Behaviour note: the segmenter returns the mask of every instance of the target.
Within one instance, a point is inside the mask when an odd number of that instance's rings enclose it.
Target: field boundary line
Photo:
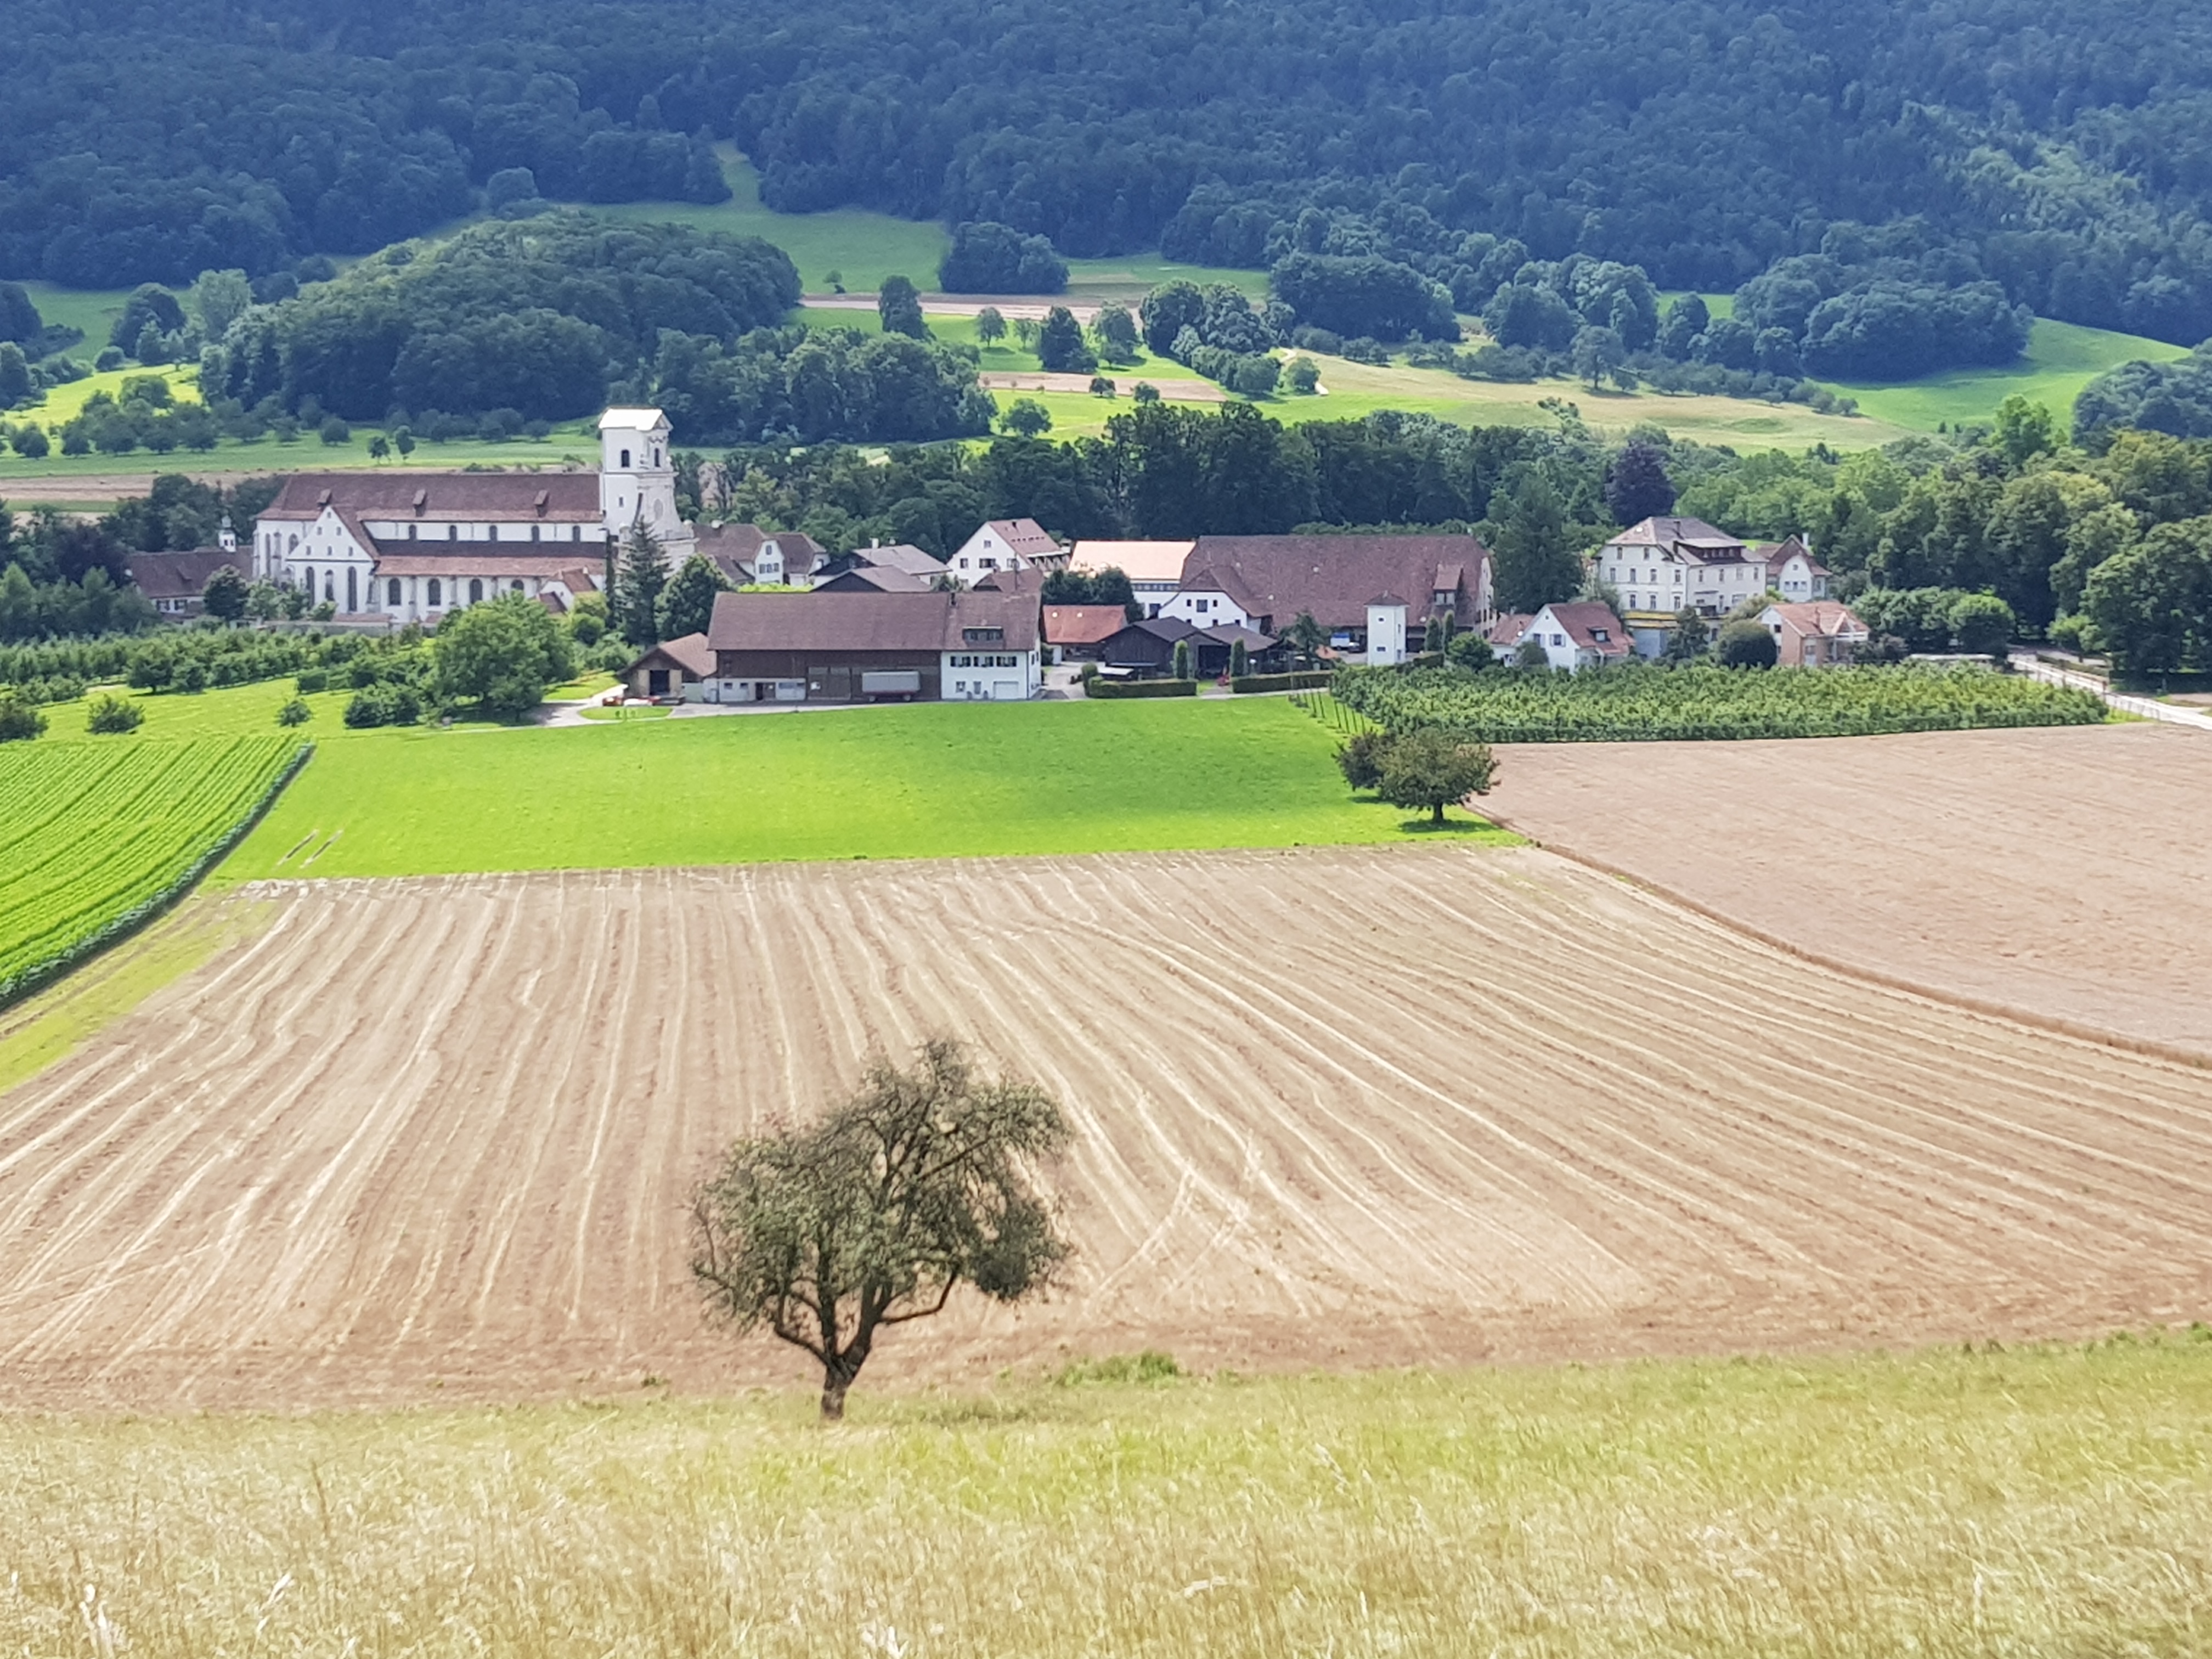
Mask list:
[[[1812,950],[1719,909],[1661,882],[1618,866],[1603,859],[1540,837],[1508,822],[1503,815],[1486,811],[1492,823],[1522,837],[1525,843],[1666,900],[1744,938],[1844,978],[1919,998],[1981,1017],[1996,1018],[2050,1034],[2203,1070],[2212,1070],[2212,1054],[2150,1038],[2137,1037],[1966,993],[1940,988]]]
[[[113,946],[126,940],[180,902],[261,821],[315,751],[315,744],[311,740],[302,744],[252,806],[167,888],[113,920],[57,956],[31,967],[0,986],[0,1009],[6,1009],[52,984]]]

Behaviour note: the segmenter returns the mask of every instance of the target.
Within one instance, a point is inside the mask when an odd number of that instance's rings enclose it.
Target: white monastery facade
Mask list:
[[[447,611],[505,593],[525,594],[565,611],[578,595],[603,587],[610,545],[641,524],[659,539],[672,570],[696,549],[696,532],[678,513],[667,420],[658,409],[614,409],[600,419],[601,467],[594,473],[412,472],[404,468],[295,475],[256,522],[251,557],[253,578],[303,589],[343,617],[430,623]]]

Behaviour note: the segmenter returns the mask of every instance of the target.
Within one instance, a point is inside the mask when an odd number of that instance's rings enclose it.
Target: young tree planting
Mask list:
[[[766,1328],[822,1365],[821,1417],[842,1419],[847,1395],[883,1329],[937,1314],[963,1283],[1006,1304],[1043,1291],[1070,1251],[1030,1168],[1061,1150],[1069,1131],[1058,1103],[1034,1085],[981,1077],[959,1042],[941,1036],[923,1042],[911,1071],[875,1060],[854,1097],[810,1128],[785,1128],[735,1142],[717,1174],[695,1194],[693,1273],[712,1307],[743,1330]]]

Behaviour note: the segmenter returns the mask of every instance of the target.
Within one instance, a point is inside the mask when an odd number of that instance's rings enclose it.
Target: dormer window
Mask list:
[[[963,633],[963,640],[969,644],[995,643],[1003,641],[1004,631],[1002,628],[992,627],[964,628]]]

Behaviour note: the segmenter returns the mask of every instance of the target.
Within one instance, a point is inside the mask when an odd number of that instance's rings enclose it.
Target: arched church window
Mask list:
[[[387,584],[387,602],[390,605],[398,606],[402,603],[402,586],[398,578],[391,578]]]
[[[459,528],[457,525],[448,524],[448,541],[454,541],[459,539]]]
[[[620,452],[619,465],[622,469],[628,470],[631,465],[631,451],[624,449]]]
[[[517,595],[523,593],[525,590],[525,585],[521,580],[516,579],[511,582],[511,591]]]
[[[471,604],[482,601],[483,595],[483,582],[481,579],[471,579],[469,585],[469,599]]]
[[[442,602],[441,596],[441,584],[439,579],[432,578],[428,581],[428,606],[434,609],[441,607]]]
[[[534,525],[531,527],[530,539],[533,542],[537,542],[541,539],[540,526]]]

